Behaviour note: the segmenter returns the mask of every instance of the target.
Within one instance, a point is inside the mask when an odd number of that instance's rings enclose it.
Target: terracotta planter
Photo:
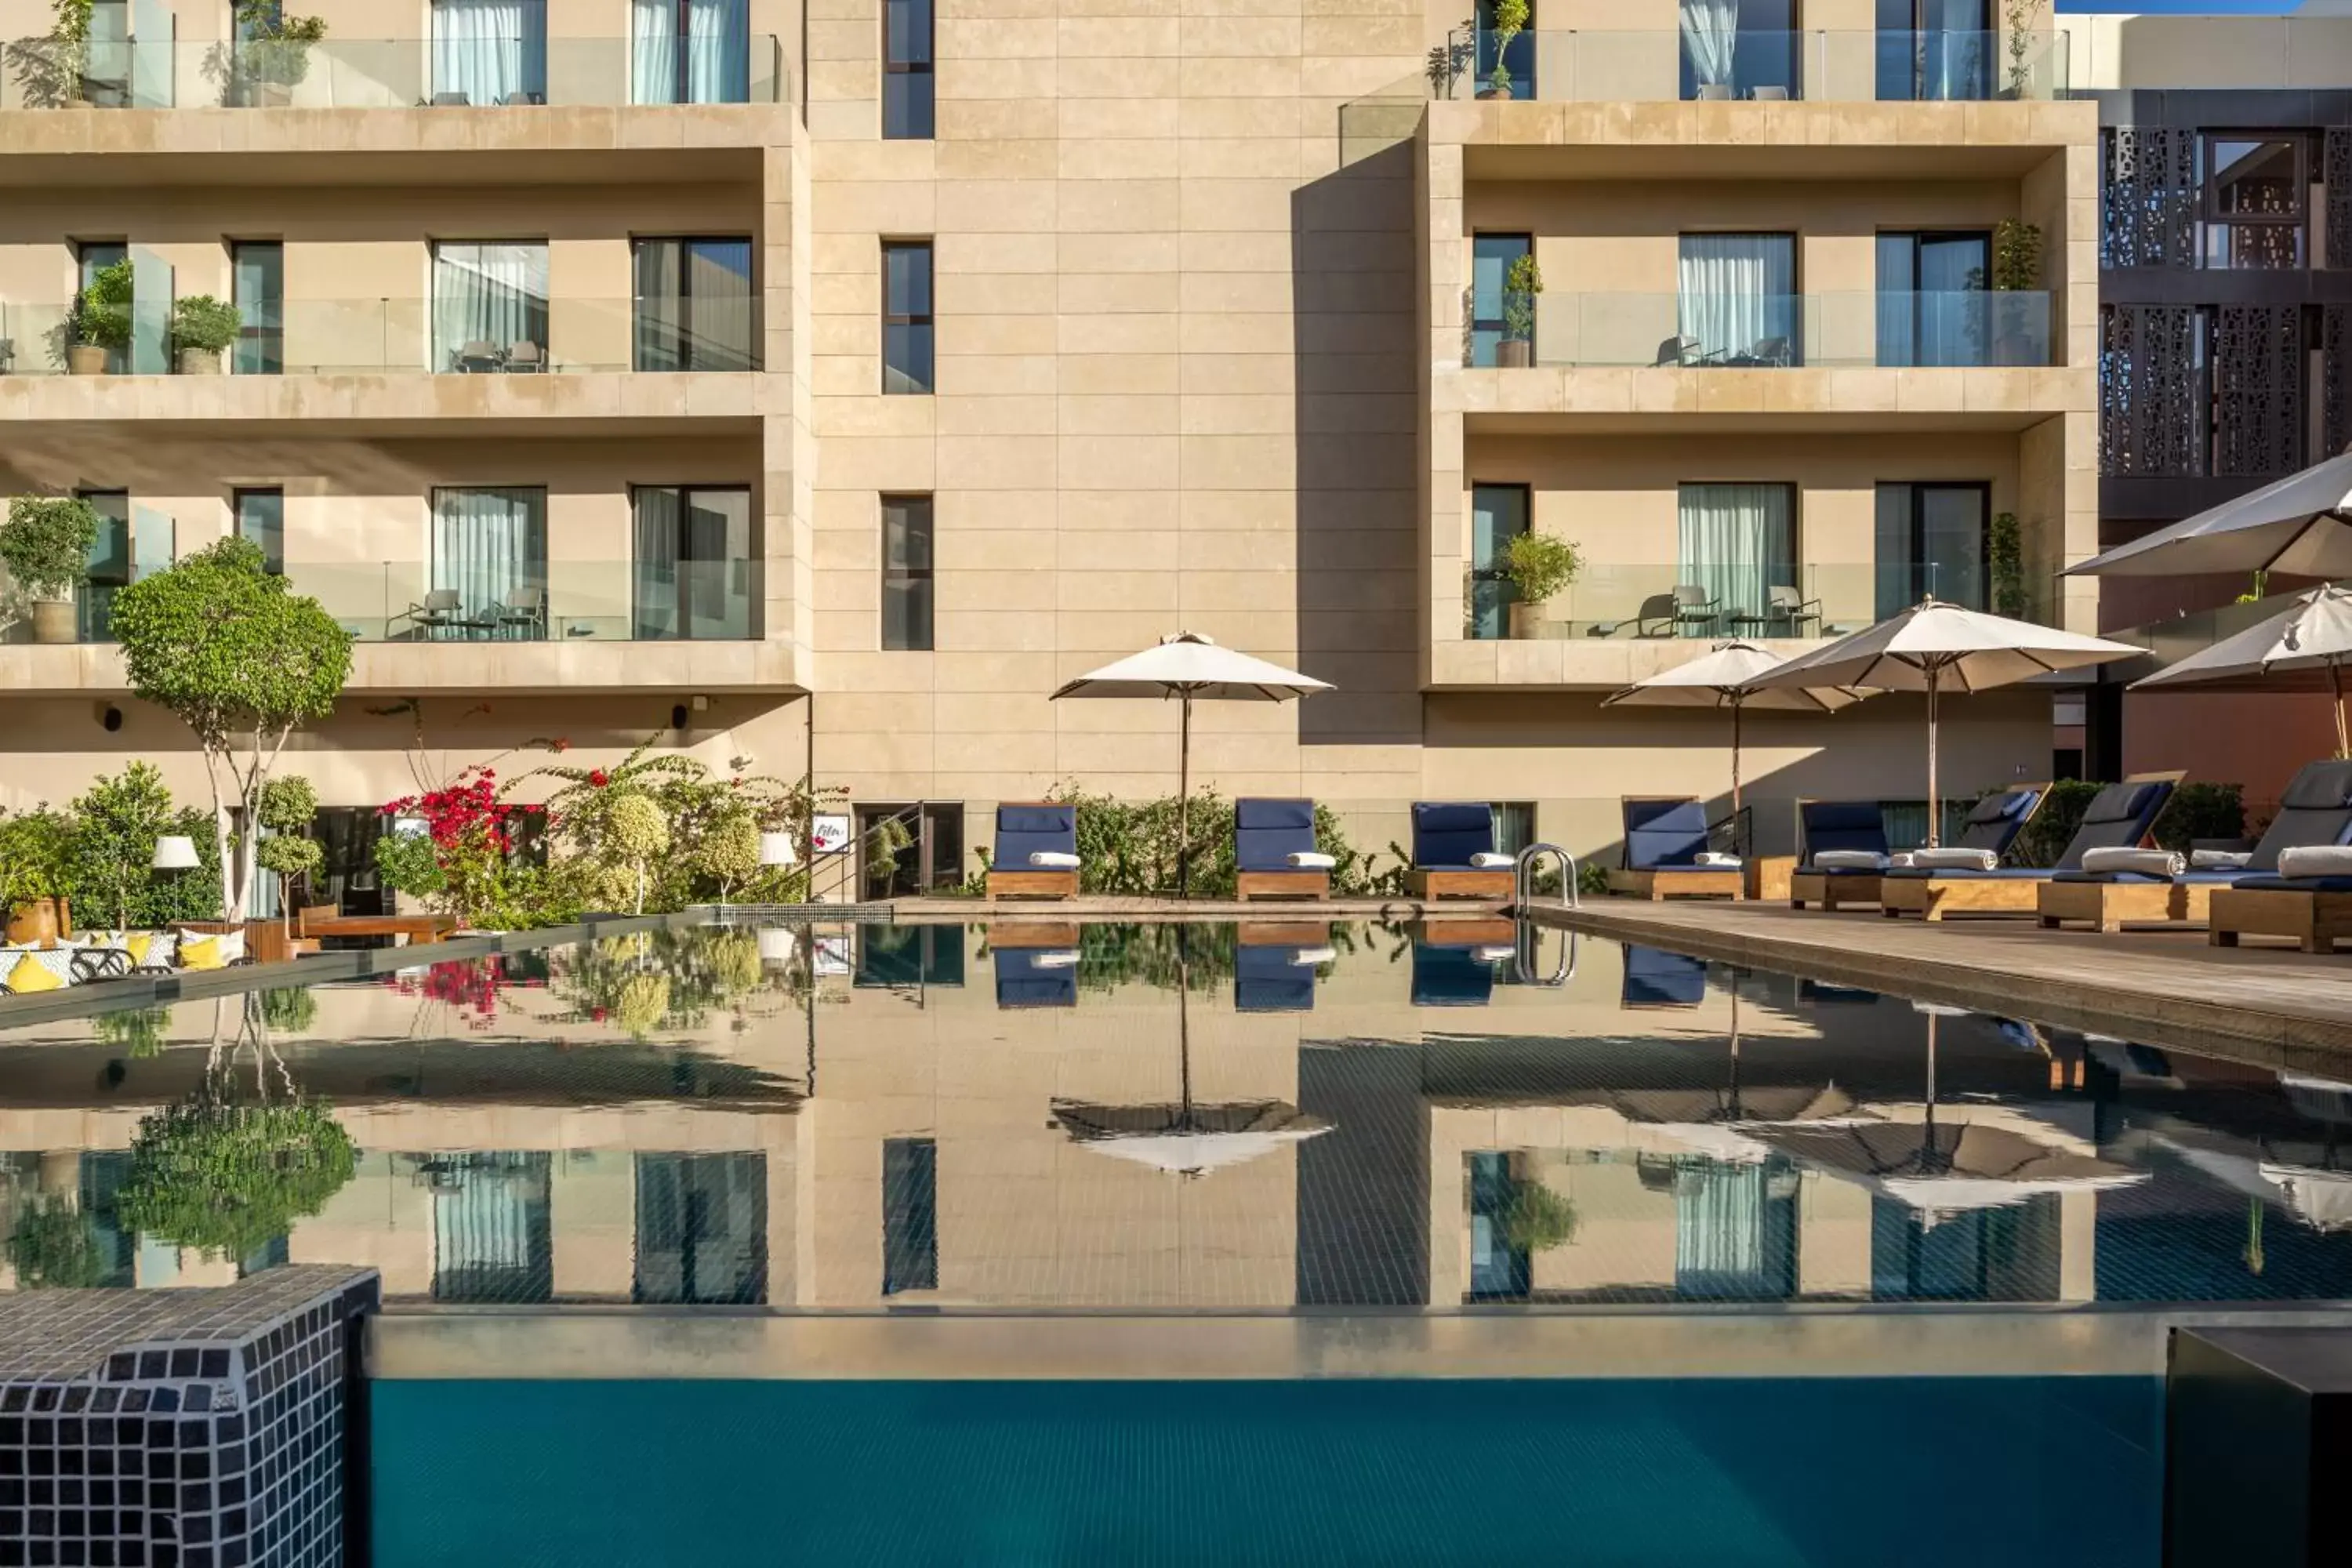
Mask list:
[[[69,374],[76,376],[94,376],[107,374],[108,350],[101,345],[81,343],[69,346],[67,353]]]
[[[1480,100],[1501,100],[1507,99],[1510,95],[1507,92],[1487,85],[1480,89],[1475,97]]]
[[[1497,365],[1507,368],[1527,368],[1532,365],[1532,345],[1530,341],[1520,339],[1505,339],[1497,344]]]
[[[10,944],[22,947],[53,947],[58,940],[72,935],[68,901],[61,898],[47,898],[15,904],[10,910],[4,934]]]
[[[76,603],[72,599],[59,600],[44,599],[35,602],[32,607],[32,622],[35,643],[46,645],[69,645],[79,641],[79,620]]]
[[[1511,640],[1533,640],[1539,636],[1541,605],[1522,602],[1515,602],[1507,606],[1507,632]]]
[[[219,351],[209,351],[185,347],[177,352],[177,373],[183,375],[220,375],[223,372],[223,353]]]

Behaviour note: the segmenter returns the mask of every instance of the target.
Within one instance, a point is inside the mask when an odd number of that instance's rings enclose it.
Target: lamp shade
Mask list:
[[[184,870],[198,868],[200,861],[193,838],[187,836],[168,835],[158,837],[151,864],[154,870]]]
[[[793,834],[785,831],[763,831],[760,836],[760,864],[766,867],[789,866],[796,864],[797,851]]]

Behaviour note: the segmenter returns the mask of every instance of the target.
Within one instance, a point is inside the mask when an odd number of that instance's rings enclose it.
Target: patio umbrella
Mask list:
[[[1069,681],[1053,693],[1053,698],[1178,698],[1181,702],[1179,813],[1179,862],[1180,897],[1189,896],[1189,746],[1192,703],[1197,700],[1279,701],[1331,689],[1329,684],[1221,646],[1206,637],[1181,631],[1151,647]]]
[[[2290,608],[2133,684],[2132,689],[2205,682],[2271,682],[2279,675],[2312,674],[2324,669],[2332,694],[2338,756],[2352,755],[2352,735],[2348,735],[2342,665],[2352,657],[2352,588],[2327,584],[2297,596]]]
[[[2269,571],[2289,575],[2330,578],[2352,574],[2352,453],[2328,459],[2068,568],[2069,574],[2090,575],[2162,575]]]
[[[1839,686],[1767,688],[1759,684],[1761,677],[1787,661],[1746,641],[1732,640],[1719,644],[1706,655],[1645,678],[1605,699],[1602,706],[1636,705],[1727,709],[1731,716],[1731,791],[1734,824],[1741,815],[1741,718],[1748,708],[1787,711],[1828,712],[1860,700],[1868,693]]]
[[[1925,691],[1927,704],[1927,785],[1929,845],[1940,843],[1940,802],[1937,766],[1938,696],[1945,689],[1973,691],[2015,683],[2051,672],[2141,655],[2144,650],[2111,641],[1979,612],[1928,598],[1893,617],[1797,658],[1758,678],[1767,688],[1843,687]]]

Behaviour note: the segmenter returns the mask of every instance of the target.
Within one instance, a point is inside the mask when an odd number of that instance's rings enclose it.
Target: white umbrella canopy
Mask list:
[[[1052,694],[1053,700],[1069,698],[1175,698],[1181,702],[1180,729],[1179,861],[1180,896],[1189,895],[1189,747],[1192,708],[1195,700],[1280,701],[1332,689],[1330,684],[1216,644],[1212,638],[1187,631],[1163,637],[1158,645],[1068,681]]]
[[[1635,705],[1728,709],[1732,723],[1731,790],[1734,822],[1741,814],[1741,717],[1748,709],[1762,709],[1783,711],[1828,712],[1863,699],[1868,693],[1841,686],[1765,687],[1759,683],[1764,675],[1781,667],[1786,659],[1737,638],[1717,645],[1705,656],[1648,676],[1604,700],[1603,706]]]
[[[2324,461],[2068,568],[2069,574],[2091,575],[2164,575],[2269,571],[2289,575],[2329,578],[2352,575],[2352,452]]]
[[[1759,678],[1764,687],[1847,686],[1883,690],[1924,691],[1927,698],[1927,779],[1929,844],[1940,842],[1940,802],[1937,766],[1938,697],[1943,690],[1976,691],[2014,683],[2048,673],[2143,655],[2145,650],[2101,638],[1970,610],[1930,598],[1884,621],[1792,659]]]
[[[2352,755],[2352,735],[2348,735],[2342,668],[2352,657],[2352,588],[2330,584],[2299,595],[2286,610],[2135,683],[2132,689],[2206,682],[2271,681],[2277,676],[2325,672],[2333,696],[2338,755]]]
[[[1074,1142],[1102,1153],[1192,1177],[1259,1157],[1286,1144],[1299,1143],[1331,1130],[1329,1121],[1281,1101],[1255,1101],[1209,1105],[1180,1104],[1103,1106],[1055,1101],[1054,1118]]]

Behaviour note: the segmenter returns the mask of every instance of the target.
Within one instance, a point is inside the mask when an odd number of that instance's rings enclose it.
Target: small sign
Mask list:
[[[846,850],[853,837],[852,818],[846,814],[817,814],[813,819],[811,838],[814,853],[817,855],[839,854]]]
[[[845,935],[820,935],[814,939],[814,967],[818,977],[846,975],[854,972],[852,939]]]

